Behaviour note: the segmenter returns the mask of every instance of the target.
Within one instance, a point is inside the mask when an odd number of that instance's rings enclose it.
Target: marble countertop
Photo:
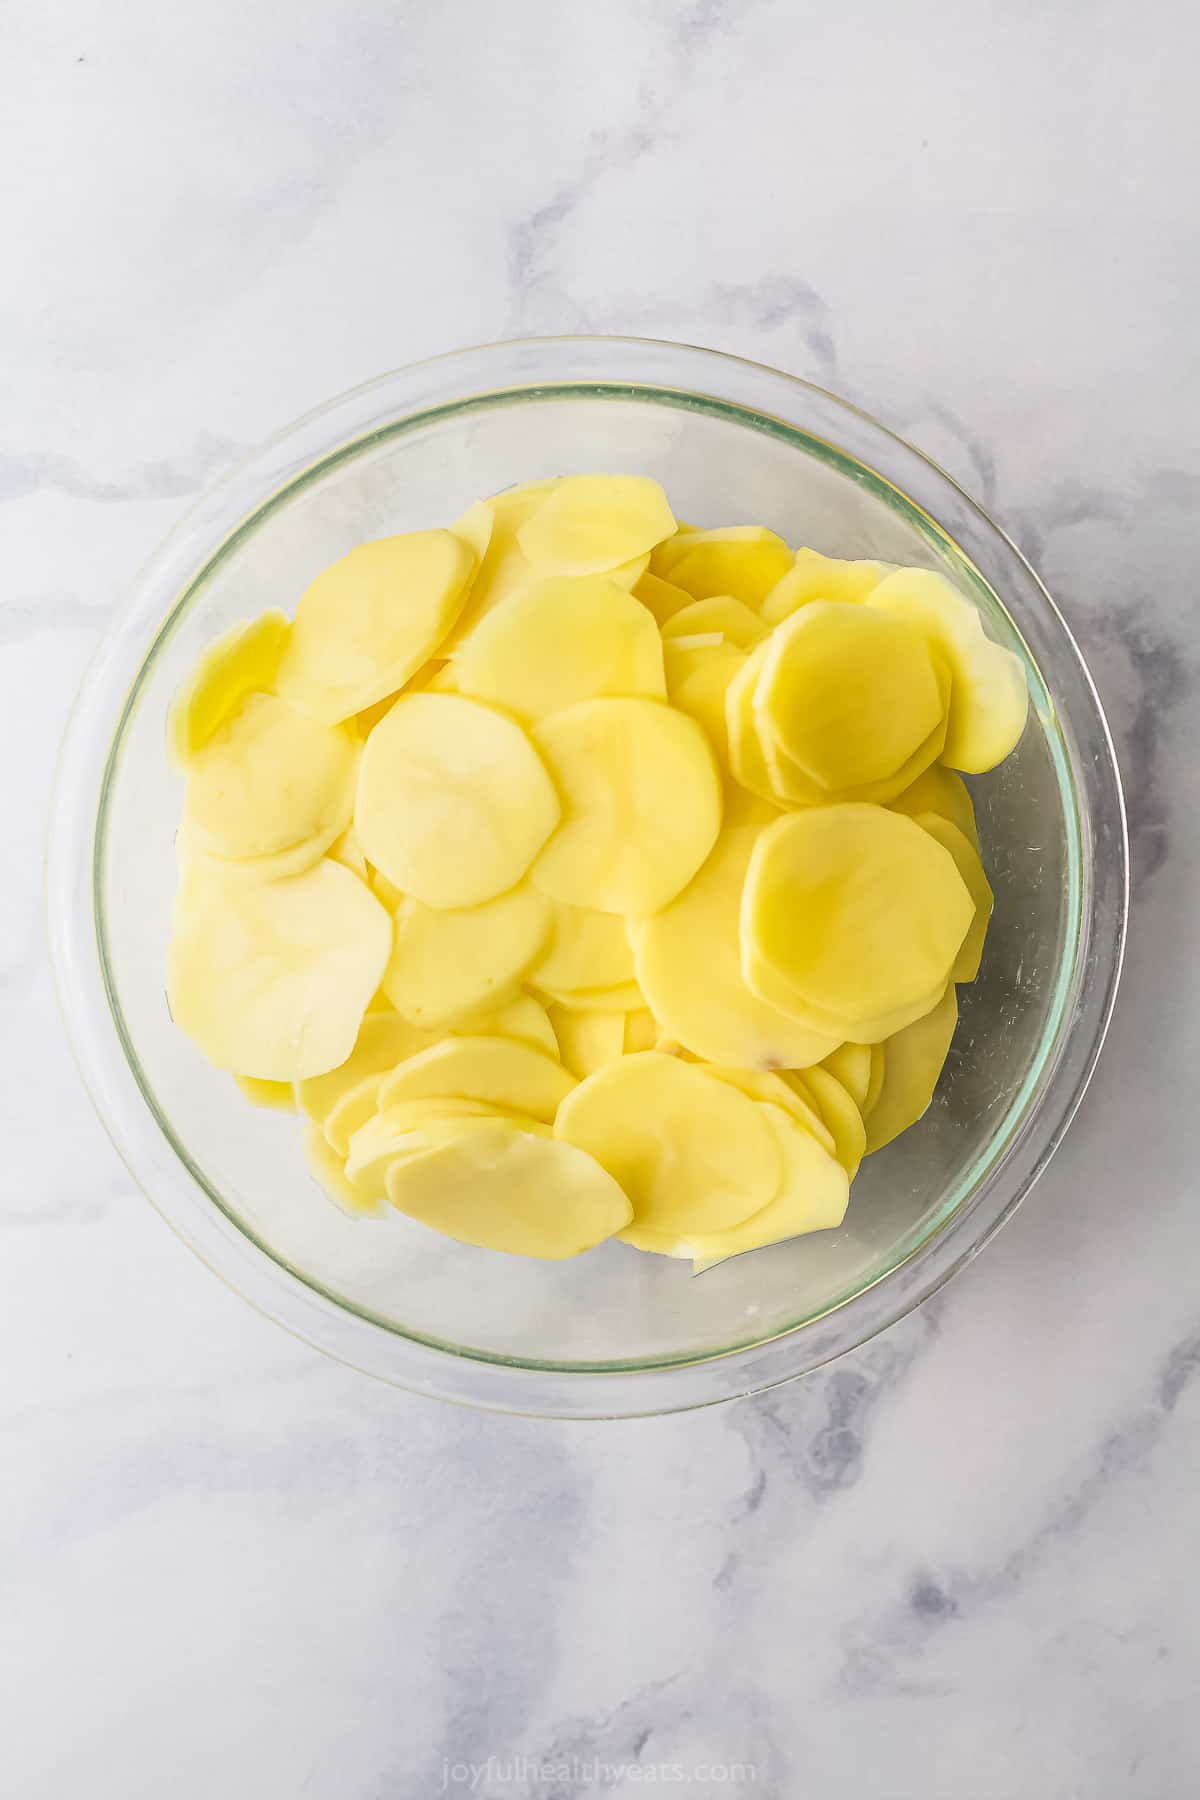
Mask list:
[[[783,0],[300,1],[292,8],[217,0],[186,8],[69,1],[18,10],[8,29],[0,434],[0,715],[7,852],[0,902],[4,1179],[1,1192],[0,1787],[21,1800],[276,1800],[671,1791],[833,1800],[1178,1800],[1200,1788],[1197,1476],[1200,1471],[1200,1192],[1189,1114],[1200,1050],[1195,542],[1200,479],[1194,7],[1077,0],[1051,7],[924,0],[818,10]],[[392,1391],[318,1357],[227,1293],[177,1242],[133,1187],[83,1097],[57,1018],[42,938],[40,868],[55,751],[74,687],[127,581],[197,489],[282,421],[381,369],[470,341],[578,329],[682,337],[779,363],[868,406],[948,466],[1011,529],[1069,613],[1111,712],[1130,792],[1136,889],[1129,964],[1108,1051],[1068,1142],[1018,1218],[937,1300],[837,1366],[757,1400],[657,1422],[571,1426],[474,1415]]]

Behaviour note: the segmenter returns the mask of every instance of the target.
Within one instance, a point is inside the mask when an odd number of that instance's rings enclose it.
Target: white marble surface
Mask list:
[[[1175,1800],[1200,1789],[1196,1478],[1200,1470],[1200,1191],[1190,1127],[1199,1050],[1195,528],[1200,491],[1194,6],[1086,0],[809,7],[790,0],[476,0],[215,0],[189,7],[66,0],[10,10],[5,27],[0,449],[0,725],[7,848],[0,902],[2,1058],[0,1791],[17,1799],[427,1800],[451,1763],[499,1763],[450,1787],[490,1795],[749,1790],[800,1800]],[[75,683],[126,581],[196,488],[281,421],[378,370],[467,341],[575,328],[681,336],[774,361],[864,402],[950,466],[1010,527],[1069,610],[1112,712],[1131,790],[1137,886],[1130,964],[1108,1054],[1066,1147],[1015,1223],[937,1302],[831,1370],[758,1401],[658,1422],[572,1427],[470,1415],[393,1392],[321,1359],[248,1310],[195,1263],[133,1189],[85,1102],[63,1043],[43,952],[39,871],[54,752]],[[574,1772],[528,1780],[510,1759],[575,1756]],[[587,1758],[644,1772],[589,1776]]]

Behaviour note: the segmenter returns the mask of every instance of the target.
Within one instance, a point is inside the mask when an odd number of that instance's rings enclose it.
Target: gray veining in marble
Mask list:
[[[299,1],[290,9],[220,0],[192,9],[66,1],[11,12],[5,29],[0,300],[0,741],[7,851],[0,893],[0,1100],[6,1171],[0,1194],[0,1792],[17,1800],[424,1800],[443,1791],[544,1797],[660,1789],[809,1800],[1179,1800],[1200,1790],[1197,1478],[1200,1473],[1200,1181],[1191,1133],[1200,1030],[1197,521],[1200,481],[1195,7],[1110,0],[815,8],[782,0]],[[40,867],[54,756],[74,687],[126,583],[189,498],[247,447],[314,402],[399,362],[508,333],[580,329],[683,337],[783,365],[867,405],[941,461],[1011,529],[1067,612],[1108,705],[1128,778],[1137,895],[1125,986],[1105,1060],[1067,1143],[1021,1215],[937,1300],[858,1353],[802,1383],[708,1414],[600,1427],[479,1418],[383,1389],[297,1345],[213,1281],[137,1195],[86,1103],[63,1043],[42,945]]]

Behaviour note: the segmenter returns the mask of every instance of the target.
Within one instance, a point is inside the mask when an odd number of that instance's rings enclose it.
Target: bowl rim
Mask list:
[[[452,351],[383,373],[307,411],[240,459],[196,498],[144,565],[89,666],[66,729],[55,779],[46,872],[51,962],[68,1038],[93,1105],[130,1173],[168,1223],[217,1274],[259,1310],[337,1359],[411,1389],[487,1409],[558,1416],[615,1417],[688,1409],[771,1386],[822,1365],[897,1321],[971,1259],[1023,1199],[1057,1147],[1086,1089],[1111,1018],[1123,958],[1128,912],[1128,843],[1119,771],[1103,708],[1074,638],[1046,589],[1008,535],[937,463],[863,409],[818,385],[746,358],[667,340],[618,337],[553,337],[508,340]],[[984,1178],[955,1202],[891,1265],[817,1315],[747,1343],[653,1362],[587,1364],[525,1360],[441,1343],[365,1312],[289,1266],[228,1211],[172,1135],[143,1079],[108,980],[97,893],[109,779],[139,683],[190,597],[234,544],[299,487],[393,431],[411,428],[435,413],[568,391],[695,403],[827,448],[837,458],[871,474],[958,553],[967,576],[1019,633],[1006,608],[946,527],[891,478],[786,417],[788,399],[817,398],[937,479],[1010,556],[1069,661],[1078,710],[1067,715],[1046,692],[1035,657],[1025,652],[1051,716],[1087,739],[1066,763],[1082,825],[1103,821],[1106,834],[1106,941],[1087,933],[1088,982],[1076,949],[1052,1033],[1045,1033],[1044,1086],[1004,1110],[1012,1128]],[[1094,926],[1099,888],[1087,885],[1079,890],[1080,921]],[[106,674],[133,669],[115,714]],[[1071,1079],[1052,1118],[1044,1104],[1064,1073]],[[1068,978],[1073,976],[1081,1006],[1066,1020]],[[144,1137],[148,1117],[165,1144]],[[666,372],[688,377],[682,386],[662,381]],[[308,458],[314,427],[323,445]],[[137,1090],[130,1094],[114,1051]]]

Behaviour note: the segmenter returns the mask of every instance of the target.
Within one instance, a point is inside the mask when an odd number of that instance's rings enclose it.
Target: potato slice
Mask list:
[[[363,883],[339,865],[325,860],[304,874],[280,882],[212,887],[185,883],[176,905],[175,929],[168,958],[168,994],[173,1020],[197,1043],[214,1066],[265,1080],[300,1081],[338,1067],[352,1052],[368,1002],[378,986],[391,949],[391,920]]]
[[[460,517],[451,525],[450,530],[468,546],[474,556],[476,572],[482,566],[490,545],[496,517],[491,504],[485,499],[479,499],[472,503]]]
[[[923,1116],[931,1101],[952,1042],[958,1017],[956,989],[952,983],[937,1006],[921,1019],[887,1040],[883,1061],[883,1080],[878,1098],[866,1117],[866,1148],[868,1155],[882,1148]]]
[[[799,548],[795,554],[794,566],[784,575],[763,601],[761,617],[769,625],[777,624],[811,602],[818,600],[842,603],[861,603],[892,570],[893,565],[867,560],[846,560],[827,557],[809,548]]]
[[[565,477],[516,532],[521,552],[538,573],[572,576],[599,574],[643,556],[675,532],[675,520],[660,484],[646,477],[623,475],[582,475]]]
[[[660,626],[686,606],[693,604],[693,596],[684,589],[675,586],[648,569],[636,582],[632,589],[634,596],[650,610]]]
[[[626,1015],[616,1012],[574,1010],[555,1004],[550,1011],[563,1065],[574,1075],[581,1080],[622,1056],[624,1052]]]
[[[893,777],[923,744],[929,744],[929,761],[934,758],[933,736],[943,718],[943,696],[925,634],[880,610],[813,600],[774,631],[752,702],[765,750],[767,733],[810,779],[830,795]]]
[[[872,1083],[873,1047],[861,1043],[845,1042],[821,1060],[822,1066],[840,1082],[861,1112],[867,1105]]]
[[[255,1106],[264,1109],[294,1113],[297,1109],[295,1090],[292,1082],[270,1081],[235,1074],[234,1080],[246,1099]]]
[[[367,863],[351,823],[330,846],[328,852],[330,859],[341,864],[365,882],[369,881],[369,873]]]
[[[760,827],[750,825],[725,829],[701,871],[671,904],[651,918],[630,924],[638,982],[655,1016],[665,1030],[689,1051],[709,1062],[757,1069],[802,1066],[816,1061],[833,1049],[838,1038],[815,1033],[763,1001],[750,990],[742,975],[739,935],[740,908],[746,873]]]
[[[673,707],[696,720],[704,731],[723,770],[730,768],[730,756],[726,718],[727,695],[730,684],[746,662],[745,653],[722,637],[714,644],[705,637],[663,638],[663,652],[668,694]]]
[[[249,693],[190,762],[183,811],[184,830],[197,848],[228,860],[269,855],[325,834],[325,843],[331,843],[350,821],[359,747],[355,732],[344,727],[328,728],[318,724],[275,695]]]
[[[550,1001],[566,1010],[579,1011],[599,1011],[620,1014],[642,1009],[645,1004],[645,998],[636,980],[608,987],[563,991],[555,991],[547,988],[542,990]]]
[[[803,1071],[806,1086],[818,1105],[822,1119],[833,1136],[836,1156],[844,1168],[850,1181],[854,1180],[865,1154],[866,1132],[861,1112],[846,1088],[825,1068],[818,1065]]]
[[[915,821],[949,852],[975,905],[974,917],[957,955],[951,973],[953,982],[970,983],[978,976],[988,927],[994,904],[994,896],[977,850],[957,827],[936,813],[918,814]]]
[[[898,795],[887,802],[891,810],[915,817],[923,813],[935,813],[959,829],[978,852],[979,837],[970,793],[961,775],[935,762]]]
[[[541,580],[505,601],[483,620],[459,653],[455,665],[456,686],[460,693],[499,705],[528,723],[587,699],[604,696],[666,697],[662,645],[655,622],[644,606],[624,589],[603,576]]]
[[[348,1153],[352,1138],[378,1111],[380,1090],[390,1070],[385,1070],[364,1077],[343,1092],[333,1104],[322,1122],[323,1135],[332,1150],[344,1160]]]
[[[411,532],[362,544],[321,573],[301,597],[278,673],[278,692],[328,725],[346,719],[398,691],[413,673],[432,657],[461,612],[476,564],[473,548],[449,530]]]
[[[514,888],[559,822],[559,802],[547,772],[518,724],[481,704],[455,696],[424,693],[400,698],[363,748],[354,825],[368,860],[403,892],[434,908],[472,907]]]
[[[272,882],[301,874],[318,864],[340,839],[336,816],[324,830],[284,849],[265,855],[237,858],[212,855],[197,847],[186,824],[182,826],[176,840],[177,857],[181,878],[220,885]]]
[[[574,1079],[557,1061],[525,1043],[504,1037],[460,1036],[447,1039],[401,1064],[385,1081],[380,1097],[381,1110],[410,1099],[447,1098],[481,1101],[494,1108],[523,1113],[551,1123],[561,1102],[575,1085]]]
[[[781,1178],[780,1158],[772,1134],[751,1100],[697,1065],[655,1052],[620,1058],[579,1084],[562,1103],[555,1124],[556,1135],[593,1154],[629,1195],[637,1225],[661,1232],[721,1230],[739,1222],[772,1199]]]
[[[632,1217],[629,1201],[616,1182],[590,1155],[560,1140],[536,1135],[498,1120],[485,1131],[473,1132],[420,1157],[394,1163],[387,1174],[387,1198],[396,1209],[458,1241],[513,1254],[556,1260],[579,1254],[619,1231]]]
[[[379,1200],[368,1197],[353,1186],[346,1177],[343,1158],[332,1149],[318,1126],[310,1121],[304,1125],[302,1139],[305,1156],[314,1179],[341,1210],[356,1218],[378,1216],[382,1210]]]
[[[623,1050],[626,1055],[655,1049],[662,1034],[658,1022],[649,1008],[643,1007],[625,1014],[623,1023],[624,1035]]]
[[[815,1032],[826,1032],[830,1037],[853,1030],[856,1041],[874,1046],[932,1010],[941,996],[941,990],[932,991],[903,1006],[879,1014],[859,1016],[852,1023],[815,1007],[804,999],[775,967],[763,960],[743,936],[742,947],[743,971],[755,993]]]
[[[769,638],[753,650],[730,681],[726,691],[725,710],[730,769],[736,781],[756,795],[774,802],[777,798],[759,738],[754,703],[756,689],[770,646]]]
[[[455,655],[481,620],[510,596],[538,577],[521,551],[517,539],[518,529],[537,509],[554,488],[556,482],[548,480],[528,483],[491,497],[483,503],[492,514],[492,525],[485,554],[472,581],[466,601],[457,621],[440,647],[442,655]]]
[[[792,566],[793,554],[782,538],[764,527],[745,526],[696,531],[674,539],[664,563],[654,571],[699,599],[732,594],[755,611]]]
[[[708,855],[721,823],[721,791],[714,754],[700,726],[668,706],[645,699],[600,699],[581,703],[540,722],[532,734],[562,797],[563,820],[533,865],[531,880],[553,899],[621,914],[649,914],[667,904],[684,887]]]
[[[877,1042],[869,1046],[871,1054],[871,1065],[869,1086],[860,1110],[865,1121],[875,1109],[882,1089],[886,1066],[885,1043]]]
[[[705,1065],[708,1072],[733,1086],[755,1101],[778,1106],[788,1113],[815,1137],[830,1154],[834,1154],[835,1142],[831,1130],[827,1127],[813,1098],[795,1071],[769,1071]]]
[[[298,1083],[296,1091],[300,1109],[314,1122],[322,1125],[341,1097],[368,1077],[388,1072],[403,1060],[438,1041],[429,1033],[415,1028],[393,1011],[365,1015],[349,1056],[339,1065],[328,1072]]]
[[[946,578],[922,569],[902,569],[887,577],[869,596],[869,605],[924,629],[945,657],[951,672],[952,685],[947,734],[941,760],[965,773],[981,773],[997,765],[1017,746],[1024,729],[1028,708],[1028,689],[1023,665],[1018,657],[986,637],[979,613]]]
[[[741,917],[743,972],[749,985],[762,993],[756,964],[766,964],[801,1001],[847,1026],[842,1036],[868,1042],[861,1023],[920,1002],[931,990],[943,988],[973,917],[974,903],[949,853],[911,820],[875,805],[842,804],[794,813],[765,828],[755,843],[746,876]]]
[[[547,942],[554,917],[549,901],[525,884],[479,906],[462,909],[432,909],[408,897],[396,912],[393,952],[381,983],[398,1016],[428,1031],[445,1029],[486,1009],[495,1010],[516,997],[524,978]]]
[[[271,692],[291,624],[281,611],[269,610],[258,618],[235,626],[205,652],[189,679],[182,685],[171,707],[168,719],[168,743],[175,760],[183,767],[202,749],[245,697],[252,692]]]
[[[555,902],[550,942],[534,973],[535,984],[557,994],[616,987],[635,980],[634,957],[623,917],[590,907]]]
[[[700,1273],[728,1257],[819,1230],[837,1228],[844,1219],[849,1197],[849,1181],[844,1168],[828,1150],[778,1106],[763,1104],[758,1109],[775,1142],[781,1165],[781,1180],[774,1198],[748,1219],[719,1233],[687,1233],[684,1241],[693,1258],[694,1272]]]
[[[768,630],[756,613],[739,600],[727,595],[693,601],[673,614],[662,628],[662,639],[718,632],[731,644],[744,651],[750,650],[768,635]]]
[[[372,1116],[353,1134],[345,1164],[345,1174],[353,1189],[366,1201],[374,1203],[386,1198],[387,1179],[393,1165],[485,1129],[502,1119],[551,1135],[547,1126],[471,1102],[427,1101],[418,1104],[395,1107]]]
[[[530,994],[520,994],[498,1010],[484,1017],[471,1035],[496,1036],[515,1039],[531,1045],[553,1058],[559,1057],[559,1043],[555,1030],[545,1006]]]

